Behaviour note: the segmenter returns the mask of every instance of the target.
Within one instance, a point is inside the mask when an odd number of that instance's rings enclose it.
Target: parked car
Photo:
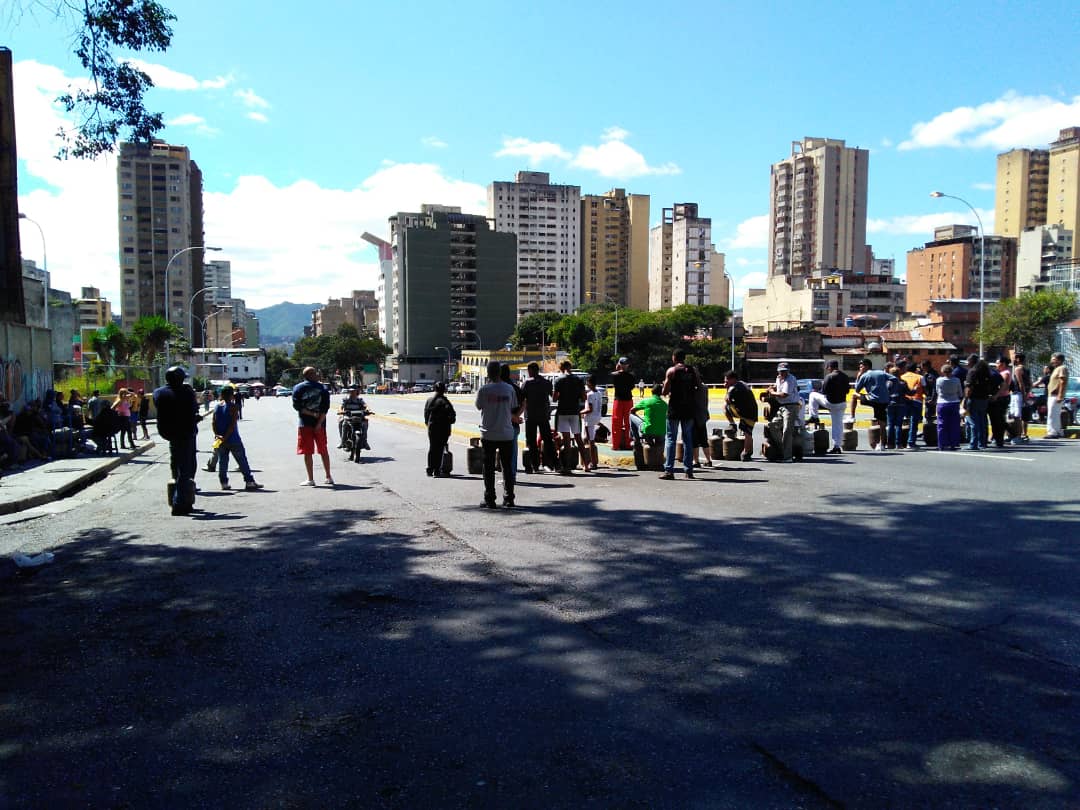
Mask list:
[[[433,391],[433,383],[416,383],[408,390],[412,393],[429,393]]]
[[[274,396],[280,397],[284,397],[291,396],[292,392],[292,389],[284,386],[276,386],[272,389]]]
[[[1065,394],[1062,403],[1062,415],[1061,419],[1063,428],[1078,424],[1078,411],[1080,411],[1080,377],[1070,377],[1067,382]],[[1045,423],[1047,418],[1047,393],[1045,385],[1035,385],[1027,394],[1027,403],[1031,410],[1031,421]]]

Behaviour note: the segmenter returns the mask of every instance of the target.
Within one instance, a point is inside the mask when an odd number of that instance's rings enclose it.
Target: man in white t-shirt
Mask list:
[[[777,377],[773,386],[768,389],[768,393],[776,398],[783,422],[782,435],[782,445],[783,461],[788,462],[793,461],[793,441],[796,424],[800,415],[801,401],[797,386],[797,381],[794,375],[790,373],[787,363],[780,363],[777,368]]]
[[[596,445],[596,431],[601,422],[602,414],[602,394],[596,387],[594,375],[589,375],[586,379],[586,389],[585,405],[580,413],[583,422],[582,435],[583,442],[586,447],[587,454],[583,461],[583,466],[585,471],[595,470],[598,464],[598,449]]]
[[[500,361],[492,361],[487,366],[488,382],[477,391],[476,406],[481,413],[480,433],[484,457],[483,477],[485,490],[482,506],[486,508],[496,508],[495,475],[496,454],[500,457],[503,474],[504,493],[503,507],[515,507],[514,491],[515,485],[513,468],[514,438],[513,414],[518,408],[517,394],[513,386],[500,380],[501,366]]]

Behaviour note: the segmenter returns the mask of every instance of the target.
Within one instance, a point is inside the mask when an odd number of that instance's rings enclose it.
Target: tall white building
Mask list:
[[[203,278],[204,286],[216,288],[207,290],[203,295],[206,309],[213,305],[225,306],[232,296],[231,287],[231,263],[227,260],[212,260],[203,262]]]
[[[538,311],[573,312],[581,304],[580,234],[581,192],[579,186],[551,184],[548,172],[517,172],[514,182],[495,181],[488,188],[488,218],[494,221],[496,231],[514,233],[517,237],[517,317]]]
[[[1073,250],[1074,233],[1059,224],[1026,228],[1020,233],[1017,255],[1016,295],[1025,290],[1036,290],[1049,284],[1051,280],[1051,269],[1068,262]]]
[[[727,304],[723,254],[717,253],[711,241],[711,219],[699,217],[697,203],[682,203],[663,210],[661,223],[650,230],[649,279],[649,310],[669,309],[683,304],[704,305],[712,303]]]

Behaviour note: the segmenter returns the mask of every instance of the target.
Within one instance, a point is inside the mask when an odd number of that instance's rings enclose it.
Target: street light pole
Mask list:
[[[201,320],[194,317],[193,308],[194,299],[200,294],[207,291],[220,289],[220,287],[216,285],[204,287],[194,293],[189,300],[189,307],[187,311],[189,320],[189,325],[193,328],[195,320]]]
[[[436,351],[441,350],[446,351],[447,355],[447,362],[444,371],[443,381],[446,382],[449,374],[449,369],[451,362],[450,350],[448,347],[438,346],[433,347]]]
[[[23,213],[19,213],[18,218],[26,221],[34,225],[38,230],[41,238],[43,254],[43,271],[45,275],[44,294],[44,327],[49,329],[49,319],[48,292],[50,284],[50,280],[47,262],[47,255],[46,242],[43,230],[40,224]]]
[[[731,351],[731,370],[735,372],[735,308],[734,304],[735,296],[735,288],[733,276],[725,272],[724,275],[729,284],[729,295],[731,306],[731,343],[730,347]]]
[[[175,252],[169,260],[166,266],[164,274],[164,299],[165,317],[167,322],[172,323],[170,307],[170,299],[169,276],[172,264],[178,257],[186,253],[197,250],[212,251],[220,251],[221,247],[216,247],[199,245],[183,248]],[[165,358],[167,367],[169,364],[169,344],[166,342],[166,349]]]
[[[983,331],[985,269],[985,230],[980,216],[975,208],[969,202],[962,198],[937,191],[932,191],[930,196],[934,198],[947,198],[957,200],[967,206],[973,213],[978,223],[980,238],[980,269],[979,312],[979,329],[980,333],[979,346],[979,354],[981,359],[984,351]]]

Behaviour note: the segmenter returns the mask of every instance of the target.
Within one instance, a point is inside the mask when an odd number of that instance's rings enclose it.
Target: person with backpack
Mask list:
[[[223,491],[232,490],[228,480],[229,453],[236,459],[237,465],[245,481],[245,491],[256,491],[263,487],[255,481],[248,462],[245,449],[237,427],[238,417],[238,407],[235,401],[236,392],[232,385],[225,385],[221,387],[219,404],[214,409],[212,424],[214,432],[219,482]]]
[[[452,431],[452,426],[456,421],[456,413],[452,404],[445,395],[446,387],[445,382],[439,381],[434,384],[434,394],[425,403],[424,418],[428,434],[429,444],[426,473],[427,477],[442,477],[442,455]]]
[[[182,367],[174,366],[165,371],[166,385],[154,390],[153,397],[157,414],[158,433],[169,442],[171,471],[175,483],[172,502],[172,515],[179,516],[190,514],[193,509],[195,491],[196,449],[197,423],[203,418],[198,414],[198,404],[193,388],[184,382],[187,374]]]
[[[660,476],[660,480],[673,480],[677,440],[681,432],[683,447],[683,462],[686,479],[693,479],[693,432],[696,409],[696,391],[700,384],[696,371],[685,363],[685,349],[678,349],[673,352],[672,359],[673,364],[666,372],[661,394],[668,397],[665,446],[665,470]]]

